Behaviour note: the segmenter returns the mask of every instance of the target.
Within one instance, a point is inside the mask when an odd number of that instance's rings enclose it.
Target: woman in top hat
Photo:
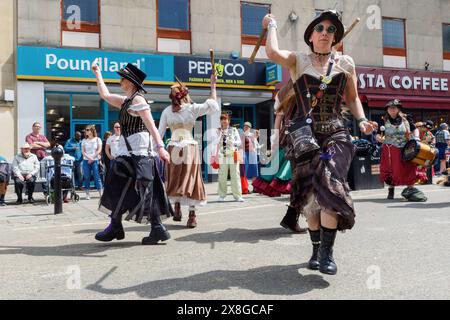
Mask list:
[[[156,143],[155,148],[162,160],[170,161],[169,155],[165,149],[152,117],[149,105],[142,94],[145,90],[143,84],[146,74],[130,63],[118,72],[121,78],[120,83],[121,89],[126,95],[111,94],[104,83],[99,67],[94,62],[92,69],[96,76],[99,95],[111,105],[120,109],[119,120],[122,134],[119,141],[118,151],[116,160],[106,180],[104,192],[100,202],[100,209],[111,215],[111,223],[105,230],[96,234],[95,238],[100,241],[122,240],[125,235],[122,223],[122,215],[127,212],[126,220],[134,220],[139,223],[151,222],[151,231],[149,236],[142,239],[142,245],[153,245],[169,239],[170,235],[162,223],[160,215],[171,215],[172,209],[169,202],[162,182],[155,165],[155,159],[149,156],[149,150],[151,146],[150,134]]]
[[[382,149],[380,169],[380,179],[389,186],[387,199],[394,199],[395,186],[407,185],[401,195],[409,201],[425,201],[426,199],[422,192],[413,187],[417,180],[416,167],[412,162],[402,160],[402,150],[406,143],[411,139],[419,140],[419,131],[409,117],[402,112],[402,104],[399,99],[395,99],[386,104],[386,113],[384,117],[384,129],[381,133],[376,135],[377,141],[383,143]]]
[[[345,101],[363,133],[369,134],[373,131],[373,127],[366,118],[357,91],[357,77],[355,71],[355,65],[351,57],[333,54],[333,46],[339,44],[343,37],[344,27],[338,12],[330,10],[323,12],[309,24],[304,33],[304,39],[311,50],[309,54],[282,50],[278,48],[276,21],[270,13],[263,18],[263,28],[268,28],[266,51],[269,59],[289,69],[295,90],[297,108],[293,118],[303,120],[311,126],[320,148],[307,154],[299,154],[299,150],[288,158],[296,160],[293,169],[293,179],[295,183],[290,204],[297,210],[307,215],[309,231],[313,246],[313,254],[308,264],[310,268],[328,274],[336,274],[337,268],[332,255],[337,230],[351,229],[354,224],[355,212],[346,179],[354,153],[354,147],[344,121],[341,108],[342,98],[345,94]]]
[[[167,127],[171,130],[171,138],[168,144],[168,150],[172,160],[166,167],[166,179],[167,193],[171,201],[175,204],[174,221],[181,221],[182,217],[181,205],[187,205],[189,208],[189,218],[187,222],[187,227],[194,228],[197,226],[196,214],[196,206],[201,206],[206,204],[206,197],[201,168],[201,155],[199,151],[198,143],[194,138],[192,134],[197,118],[205,115],[209,115],[220,112],[220,108],[217,102],[216,85],[217,76],[211,75],[211,97],[202,104],[196,104],[191,101],[188,88],[179,81],[171,87],[170,97],[173,103],[162,112],[159,127],[159,133],[162,138],[165,134]]]

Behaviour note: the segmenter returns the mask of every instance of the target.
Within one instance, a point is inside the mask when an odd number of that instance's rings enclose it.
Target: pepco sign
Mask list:
[[[250,64],[245,60],[219,59],[215,59],[215,68],[217,72],[219,85],[227,85],[231,87],[238,87],[242,86],[266,89],[268,88],[266,81],[266,64],[262,62],[257,62]],[[210,80],[212,65],[208,58],[183,56],[174,56],[174,65],[177,77],[182,81],[191,84],[208,84]]]

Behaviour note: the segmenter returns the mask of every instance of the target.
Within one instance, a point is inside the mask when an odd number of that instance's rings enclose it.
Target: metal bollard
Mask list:
[[[64,153],[63,149],[60,145],[56,145],[52,150],[51,153],[54,160],[54,215],[59,214],[63,212],[62,205],[62,195],[61,172],[61,159]]]

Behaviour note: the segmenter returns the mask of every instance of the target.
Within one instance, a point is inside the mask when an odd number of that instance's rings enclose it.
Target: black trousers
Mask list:
[[[35,184],[36,178],[37,177],[33,176],[29,179],[24,181],[21,181],[18,177],[14,177],[15,187],[15,191],[19,199],[23,198],[22,197],[23,189],[25,185],[27,189],[28,199],[32,198],[33,193],[35,188]]]

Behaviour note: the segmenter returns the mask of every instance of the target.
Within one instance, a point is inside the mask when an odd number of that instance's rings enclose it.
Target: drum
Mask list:
[[[402,151],[402,159],[405,161],[410,161],[415,164],[420,166],[427,167],[431,166],[438,154],[438,150],[437,149],[422,142],[414,140],[409,140],[411,141],[407,142]]]

